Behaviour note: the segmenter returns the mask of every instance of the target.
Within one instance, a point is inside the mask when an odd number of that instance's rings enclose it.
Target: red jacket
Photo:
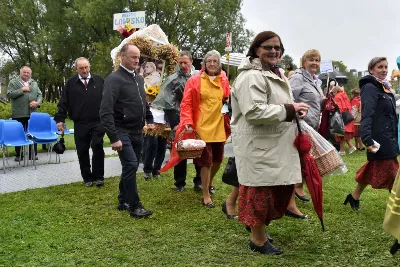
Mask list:
[[[351,114],[352,110],[352,107],[349,99],[346,93],[347,92],[341,91],[336,94],[334,98],[335,103],[338,105],[341,113],[346,111],[347,109]],[[350,132],[350,133],[354,132],[354,121],[352,121],[346,125],[345,126],[345,132]]]
[[[191,77],[187,82],[185,87],[184,92],[183,98],[180,107],[180,122],[177,128],[175,138],[172,145],[172,149],[169,162],[159,171],[164,172],[178,164],[181,160],[176,150],[176,144],[179,137],[183,132],[182,140],[191,138],[195,138],[193,133],[184,133],[185,125],[192,125],[192,128],[195,129],[197,120],[199,115],[200,99],[200,86],[201,76],[204,72],[202,69],[199,73]],[[230,88],[228,79],[225,72],[221,70],[221,85],[223,89],[223,98],[228,98],[230,94]],[[230,128],[226,125],[225,129],[226,135],[226,139],[230,136]]]

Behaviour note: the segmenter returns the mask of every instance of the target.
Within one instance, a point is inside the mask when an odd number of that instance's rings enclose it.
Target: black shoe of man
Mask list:
[[[104,185],[104,180],[97,180],[96,182],[96,186],[99,187],[105,186]]]
[[[153,211],[149,210],[147,210],[143,207],[138,207],[134,209],[130,209],[130,215],[135,218],[145,218],[153,214]]]

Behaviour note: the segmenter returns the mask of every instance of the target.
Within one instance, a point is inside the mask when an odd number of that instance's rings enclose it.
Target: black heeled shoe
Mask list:
[[[265,233],[267,238],[270,243],[273,243],[274,239],[268,234],[266,230],[265,229]],[[246,230],[250,233],[251,233],[251,227],[250,226],[246,226]]]
[[[390,250],[390,252],[393,256],[400,248],[400,243],[399,245],[398,240],[396,240],[392,246]]]
[[[358,210],[359,208],[359,200],[355,200],[350,193],[346,198],[343,204],[346,205],[348,204],[346,203],[350,203],[351,208],[354,210]]]
[[[237,218],[237,216],[236,215],[232,215],[228,214],[226,204],[226,200],[222,205],[222,211],[227,217],[227,219],[232,220],[238,219]]]

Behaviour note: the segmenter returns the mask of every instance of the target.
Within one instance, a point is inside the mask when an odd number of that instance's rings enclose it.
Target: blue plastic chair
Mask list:
[[[2,123],[2,138],[3,147],[9,147],[22,146],[23,148],[23,154],[25,154],[25,146],[33,145],[33,141],[29,140],[28,139],[24,131],[24,129],[21,123],[17,122],[9,121],[11,122],[6,122],[2,121],[4,122],[0,122],[1,125]],[[5,174],[5,154],[3,150],[3,170]],[[36,170],[35,157],[32,157],[33,164]],[[34,151],[33,146],[31,147],[32,151],[32,155],[34,155]],[[26,157],[24,157],[24,162],[25,164]]]
[[[44,144],[49,145],[48,153],[49,157],[49,163],[51,160],[52,145],[57,142],[58,138],[56,133],[52,131],[52,124],[51,120],[50,115],[46,113],[32,112],[29,120],[28,121],[28,125],[27,134],[30,140],[31,140],[36,144]]]
[[[33,112],[28,122],[28,127],[27,131],[30,137],[33,141],[37,140],[39,142],[43,142],[47,141],[54,140],[56,141],[58,137],[57,136],[54,132],[52,132],[50,115],[46,113]]]
[[[51,126],[52,132],[57,133],[55,134],[61,135],[61,130],[60,132],[57,128],[57,124],[53,117],[51,117]],[[66,123],[63,125],[65,125],[64,134],[65,135],[73,134],[73,132],[69,131],[69,129],[67,127]]]

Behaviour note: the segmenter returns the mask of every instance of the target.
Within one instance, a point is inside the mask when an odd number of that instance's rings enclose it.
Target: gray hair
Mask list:
[[[26,65],[25,65],[20,68],[20,72],[24,69],[26,68],[32,71],[30,67]]]
[[[77,67],[77,63],[82,60],[84,60],[88,62],[88,63],[90,67],[90,63],[88,59],[84,57],[79,57],[75,60],[74,65],[76,69]]]
[[[369,62],[368,67],[368,71],[371,75],[370,69],[371,71],[376,65],[382,61],[388,61],[386,57],[376,57],[374,58]]]
[[[192,55],[189,51],[183,50],[181,52],[180,50],[178,57],[187,56],[190,60],[194,59],[192,57]]]
[[[208,51],[205,55],[203,60],[203,64],[205,64],[208,57],[214,56],[218,57],[219,63],[220,68],[221,66],[221,60],[220,62],[221,56],[219,52],[215,50],[210,50],[212,51]]]

